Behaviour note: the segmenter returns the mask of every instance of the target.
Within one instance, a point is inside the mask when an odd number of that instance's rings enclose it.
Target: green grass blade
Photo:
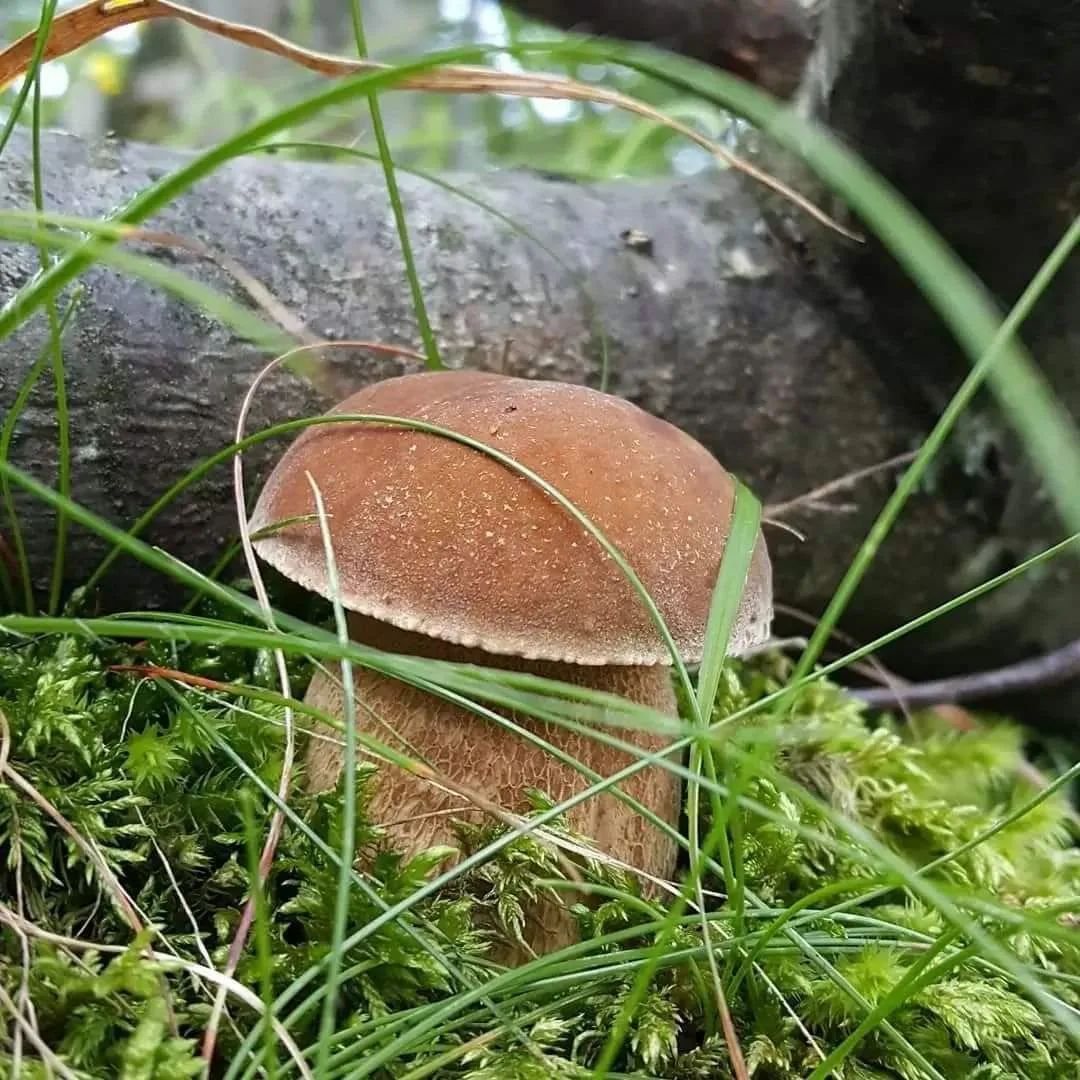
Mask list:
[[[999,369],[1007,373],[996,380],[999,396],[1011,401],[1012,418],[1050,489],[1055,492],[1058,509],[1069,527],[1080,531],[1080,487],[1074,480],[1080,473],[1080,441],[1075,428],[1029,364],[1007,363],[1009,344],[1069,255],[1080,241],[1079,217],[1040,269],[947,406],[887,502],[828,605],[793,676],[797,679],[808,672],[825,647],[832,631],[897,518],[960,417],[987,378]]]
[[[888,993],[860,1023],[853,1032],[836,1047],[811,1073],[807,1080],[827,1080],[881,1021],[894,1012],[922,989],[974,955],[975,950],[970,947],[958,951],[935,968],[930,968],[934,961],[955,939],[956,932],[945,932],[927,952],[914,963],[899,984]]]
[[[273,960],[270,936],[270,922],[260,868],[259,829],[256,821],[254,801],[248,790],[242,790],[242,804],[249,885],[254,902],[254,925],[255,959],[259,975],[260,993],[267,1017],[272,1014],[274,1000],[273,987]],[[262,1064],[267,1080],[275,1080],[278,1074],[277,1046],[272,1027],[266,1024],[266,1043],[262,1057]]]
[[[506,226],[543,252],[577,283],[585,302],[587,317],[600,348],[600,390],[608,391],[611,371],[609,339],[600,314],[598,304],[584,275],[576,273],[558,251],[509,215],[504,213],[491,203],[431,172],[413,167],[394,165],[397,171],[423,180],[477,207]],[[378,155],[353,147],[315,141],[277,141],[253,148],[256,151],[274,152],[285,149],[331,152],[336,155],[370,161],[380,161]]]
[[[62,341],[62,330],[54,297],[45,304],[49,331],[49,344],[52,361],[57,429],[57,455],[58,467],[57,490],[66,497],[71,495],[71,451],[70,422]],[[34,71],[32,146],[33,205],[39,214],[44,211],[44,191],[42,169],[41,134],[41,101],[40,68]],[[48,611],[54,615],[59,609],[63,580],[68,531],[67,515],[61,511],[56,514],[54,562],[48,597]],[[48,247],[43,243],[38,245],[42,273],[48,269],[50,258]]]
[[[34,389],[53,356],[53,339],[51,335],[34,363],[28,370],[0,427],[0,464],[8,462],[15,429]],[[24,538],[15,508],[9,478],[3,474],[0,478],[0,495],[11,535],[22,588],[22,603],[27,615],[35,610],[32,576]],[[57,327],[57,333],[62,336],[84,295],[80,289],[69,304]]]
[[[30,93],[37,81],[38,73],[43,60],[57,6],[58,0],[44,0],[38,28],[30,63],[14,103],[9,112],[0,136],[0,157],[4,153],[14,129],[20,117]]]
[[[16,212],[0,213],[0,235],[8,240],[38,245],[68,253],[85,253],[89,258],[146,281],[201,309],[246,339],[270,352],[282,352],[295,345],[294,340],[282,330],[215,290],[149,257],[116,248],[113,243],[122,239],[126,230],[117,224],[48,213],[31,215]],[[83,238],[65,230],[76,229],[97,234],[89,238]],[[53,272],[51,268],[34,280],[41,280]],[[52,299],[51,295],[43,299],[46,304]],[[53,262],[52,269],[62,264]]]
[[[211,149],[194,157],[174,172],[143,190],[110,220],[115,224],[138,225],[232,158],[247,152],[279,131],[301,123],[325,108],[364,96],[383,87],[390,87],[413,74],[419,74],[442,64],[481,61],[491,50],[484,48],[464,48],[389,69],[342,80],[323,91],[276,113]],[[30,281],[0,308],[0,339],[9,335],[35,310],[100,258],[100,246],[88,243],[75,249],[52,266],[49,271]]]
[[[373,131],[399,238],[407,279],[425,353],[428,370],[439,370],[444,368],[429,317],[416,265],[406,217],[377,92],[373,89],[368,96]],[[358,54],[363,60],[368,54],[360,0],[351,0],[351,10],[354,35]]]
[[[903,198],[840,141],[782,106],[763,92],[721,72],[693,67],[691,75],[675,74],[629,51],[621,61],[634,69],[703,96],[742,115],[801,158],[868,223],[934,307],[974,363],[973,370],[952,399],[875,524],[826,611],[797,669],[797,678],[806,674],[820,653],[833,627],[921,476],[983,381],[987,381],[1039,469],[1061,516],[1071,530],[1080,530],[1080,487],[1074,480],[1080,473],[1080,433],[1014,335],[1080,240],[1080,217],[1052,251],[1004,322],[982,284]],[[692,69],[680,62],[679,71]]]
[[[174,686],[166,685],[166,691],[230,760],[261,792],[325,857],[348,873],[352,882],[375,906],[386,909],[386,902],[349,863],[342,863],[340,855],[319,836],[235,751],[218,731],[206,723]],[[470,974],[459,969],[437,944],[440,933],[437,927],[420,920],[424,928],[422,938],[406,912],[403,922],[405,932],[424,945],[455,979],[478,992],[477,1000],[490,1010],[499,1022],[507,1026],[524,1043],[528,1042],[527,1037],[514,1022],[506,1016]],[[243,1060],[249,1057],[260,1031],[256,1027],[249,1034],[227,1075],[233,1076]],[[256,693],[248,695],[273,700],[278,696]],[[302,703],[292,702],[292,707],[299,712],[306,708]],[[295,1018],[292,1013],[286,1019],[286,1026],[291,1026]],[[331,719],[310,708],[309,711],[325,720]],[[273,1011],[280,1012],[276,1002]]]
[[[726,821],[718,818],[713,823],[704,845],[692,853],[693,863],[678,896],[661,921],[660,929],[645,959],[618,1014],[592,1073],[597,1080],[606,1079],[628,1035],[634,1014],[643,1002],[662,960],[669,952],[673,936],[694,893],[698,893],[696,901],[699,906],[698,918],[702,920],[703,940],[710,951],[713,947],[705,909],[701,906],[700,883],[707,860],[715,851],[726,828]]]
[[[356,855],[357,783],[357,734],[355,688],[351,661],[344,657],[340,665],[344,718],[343,796],[340,862],[326,975],[324,1003],[318,1037],[318,1052],[315,1076],[325,1076],[338,1005],[339,985],[344,951],[342,947],[347,930],[351,881],[350,871]],[[350,641],[345,611],[341,599],[341,591],[336,558],[329,532],[327,514],[321,492],[309,473],[308,479],[313,493],[321,531],[328,583],[333,609],[336,634],[342,646],[347,647]]]
[[[760,501],[740,482],[736,481],[736,493],[728,536],[723,552],[720,569],[713,593],[706,627],[705,644],[699,669],[697,695],[699,713],[705,723],[711,718],[733,626],[741,604],[758,535],[761,513]]]
[[[1070,529],[1080,529],[1080,491],[1071,478],[1080,475],[1080,438],[1064,407],[1056,399],[1014,334],[1080,238],[1080,219],[1067,233],[1038,272],[1005,325],[984,286],[910,204],[856,154],[831,135],[759,89],[725,73],[681,59],[663,67],[628,47],[618,56],[608,53],[607,59],[703,97],[746,118],[801,159],[870,226],[925,295],[974,364],[983,364],[983,373],[1043,475],[1060,513]],[[596,55],[595,45],[588,41],[559,51],[562,56],[577,55],[583,60]]]
[[[825,802],[774,769],[769,772],[773,783],[826,819],[851,842],[863,850],[882,867],[897,875],[912,893],[937,910],[946,921],[981,951],[982,955],[997,963],[1036,1002],[1042,1006],[1074,1044],[1080,1047],[1080,1017],[1050,994],[1036,977],[988,931],[967,915],[948,897],[943,889],[923,876],[902,857],[890,849],[864,826],[847,818]]]

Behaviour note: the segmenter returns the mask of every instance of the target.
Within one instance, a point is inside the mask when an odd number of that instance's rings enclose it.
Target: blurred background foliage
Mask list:
[[[289,63],[170,20],[159,20],[117,30],[70,56],[44,66],[41,77],[46,124],[89,138],[111,133],[118,137],[192,147],[209,144],[316,89],[322,78]],[[402,93],[383,96],[383,103],[396,161],[405,166],[436,171],[474,171],[482,167],[518,167],[583,178],[601,179],[617,176],[691,175],[709,166],[708,154],[664,129],[605,106],[487,96],[446,96]],[[362,7],[371,55],[392,62],[467,43],[506,45],[528,39],[553,40],[555,31],[526,20],[494,0],[363,0]],[[262,26],[306,47],[348,55],[355,54],[350,0],[187,0],[193,6],[222,18]],[[730,121],[723,113],[626,70],[600,65],[572,65],[557,69],[545,58],[540,66],[587,82],[601,83],[647,101],[718,140],[730,136]],[[375,149],[365,105],[322,115],[318,121],[279,135],[279,140],[315,140]],[[1,0],[0,37],[7,42],[36,26],[42,0]],[[521,70],[517,60],[503,55],[492,59],[503,70]],[[0,91],[0,113],[15,100],[16,86]],[[61,12],[83,0],[60,0]]]

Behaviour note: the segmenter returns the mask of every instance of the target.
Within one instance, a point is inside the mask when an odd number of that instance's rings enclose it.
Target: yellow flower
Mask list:
[[[122,88],[121,66],[118,57],[111,53],[101,52],[91,57],[87,66],[87,70],[90,78],[100,91],[107,96],[113,96],[119,93]]]

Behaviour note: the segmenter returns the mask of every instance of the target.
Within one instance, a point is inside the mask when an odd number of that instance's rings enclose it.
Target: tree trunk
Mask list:
[[[429,310],[447,361],[544,377],[598,381],[599,345],[591,304],[608,335],[615,390],[695,434],[769,502],[779,502],[916,445],[966,364],[912,289],[874,246],[858,252],[734,173],[689,182],[576,184],[522,172],[459,179],[557,250],[565,268],[478,209],[423,181],[401,178]],[[816,38],[794,101],[826,119],[905,192],[1008,303],[1077,211],[1079,176],[1071,114],[1080,100],[1080,13],[1071,1],[835,0],[809,28]],[[265,358],[204,316],[136,281],[95,268],[66,340],[74,434],[76,498],[117,523],[127,523],[192,463],[230,441],[238,402]],[[417,335],[385,193],[377,170],[248,158],[222,169],[152,222],[235,258],[318,335],[416,343]],[[845,619],[845,630],[861,638],[876,635],[1061,537],[1061,530],[1024,458],[987,402],[981,403],[885,545]],[[938,674],[1018,659],[1080,634],[1078,563],[1067,556],[903,642],[888,657],[907,673]],[[800,510],[789,515],[808,540],[771,530],[779,600],[819,612],[875,516],[892,480],[884,474],[843,495],[847,511]],[[48,206],[73,213],[100,215],[183,159],[171,150],[50,136],[44,141]],[[222,468],[162,519],[151,538],[186,559],[205,566],[235,530],[228,469]],[[1025,338],[1066,401],[1080,415],[1075,307],[1080,271],[1075,259],[1045,299]],[[43,384],[19,426],[14,459],[48,480],[55,475],[55,436],[49,386]],[[0,401],[6,409],[46,337],[37,317],[0,348]],[[260,394],[251,427],[312,411],[323,403],[295,379],[282,375]],[[105,603],[126,608],[169,599],[163,584],[128,562],[116,567]],[[28,141],[19,137],[0,161],[0,206],[26,206]],[[339,394],[400,367],[359,354],[333,355]],[[39,574],[48,566],[51,515],[23,501],[22,519]],[[9,295],[35,272],[36,252],[0,247],[0,291]],[[518,5],[556,18],[561,5],[601,32],[605,12],[636,7],[598,3]],[[241,299],[237,286],[213,265],[183,257],[184,270]],[[79,535],[68,567],[73,584],[86,575],[101,547]],[[796,164],[769,153],[765,160],[820,198]],[[1080,694],[1045,701],[1047,715],[1069,716]],[[253,486],[278,447],[251,454]],[[631,228],[649,235],[649,245],[623,239]],[[731,9],[767,8],[763,0],[740,0]]]

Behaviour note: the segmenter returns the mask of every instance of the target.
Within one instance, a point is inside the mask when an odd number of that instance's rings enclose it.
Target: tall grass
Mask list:
[[[363,415],[298,419],[246,437],[183,476],[125,531],[71,500],[62,332],[76,305],[56,311],[61,291],[99,261],[167,288],[272,352],[283,347],[282,335],[250,312],[172,270],[115,246],[135,227],[237,155],[259,151],[280,132],[331,107],[368,101],[418,324],[430,365],[440,363],[436,336],[426,312],[378,97],[409,75],[449,64],[485,62],[497,49],[446,50],[383,72],[350,78],[262,119],[144,190],[107,221],[89,222],[42,213],[40,162],[35,149],[36,214],[0,216],[0,236],[42,248],[42,270],[0,309],[0,338],[42,312],[50,321],[49,351],[33,366],[0,438],[0,484],[27,589],[30,579],[10,492],[14,486],[52,506],[60,525],[45,615],[24,595],[25,613],[0,617],[0,631],[14,644],[46,636],[206,647],[342,664],[346,692],[345,775],[333,829],[322,836],[206,718],[199,692],[229,714],[288,704],[300,716],[335,723],[282,692],[245,681],[167,687],[169,698],[257,791],[263,812],[280,812],[334,870],[329,945],[279,987],[272,972],[272,924],[257,865],[259,824],[252,809],[245,820],[246,873],[256,905],[252,971],[266,1014],[241,1023],[226,1077],[281,1075],[307,1067],[321,1077],[454,1075],[500,1037],[540,1069],[551,1054],[549,1024],[565,1010],[595,1007],[590,986],[618,986],[588,1076],[614,1076],[628,1041],[641,1039],[643,1009],[659,1007],[652,992],[658,972],[684,971],[700,1000],[705,1033],[725,1040],[724,1059],[735,1076],[743,1050],[729,1004],[740,994],[743,1041],[776,998],[801,1025],[797,1005],[772,992],[764,964],[799,959],[855,1018],[826,1052],[818,1048],[813,1080],[838,1073],[868,1039],[876,1040],[915,1077],[944,1075],[893,1017],[928,989],[970,968],[1017,989],[1077,1047],[1080,1029],[1069,973],[1052,971],[1035,950],[1020,956],[1012,929],[1075,950],[1076,931],[1043,913],[1011,909],[943,877],[941,872],[1037,814],[1077,768],[945,855],[921,865],[776,766],[784,725],[830,673],[1055,557],[1075,557],[1080,529],[1080,435],[1015,335],[1080,239],[1080,222],[1064,236],[1007,318],[1001,318],[981,285],[934,231],[850,150],[755,89],[718,73],[660,62],[616,46],[564,38],[501,50],[514,57],[623,64],[746,118],[804,159],[886,245],[923,291],[972,361],[972,372],[949,403],[864,542],[801,658],[780,685],[748,702],[738,700],[726,659],[729,635],[757,533],[760,509],[752,494],[740,487],[696,678],[677,648],[652,596],[609,538],[547,480],[483,442],[409,418]],[[257,443],[326,422],[394,424],[453,441],[511,470],[562,506],[617,565],[669,649],[684,714],[674,719],[608,695],[533,676],[394,655],[349,642],[338,590],[332,587],[333,630],[275,609],[268,614],[251,596],[175,560],[138,538],[158,512],[202,475]],[[568,762],[584,777],[582,790],[487,837],[448,870],[431,866],[401,895],[390,895],[352,864],[363,822],[357,749],[391,767],[422,771],[424,764],[355,729],[350,665],[404,681],[482,716]],[[983,382],[993,390],[1040,472],[1071,536],[1008,572],[823,667],[822,648],[913,491]],[[605,791],[647,813],[619,788],[621,781],[648,767],[670,770],[686,784],[686,828],[651,819],[685,851],[686,870],[665,901],[638,896],[629,881],[592,866],[582,887],[638,919],[508,971],[468,956],[431,915],[431,903],[515,852],[574,847],[559,826],[568,810]],[[132,557],[219,606],[216,616],[129,613],[109,618],[58,615],[67,521],[91,530],[114,546],[90,585],[98,586],[117,557]],[[342,997],[365,973],[350,966],[361,945],[400,927],[446,974],[446,992],[413,1008],[350,1016]],[[790,833],[861,872],[777,907],[758,892],[747,852],[747,820]],[[34,384],[51,362],[56,386],[61,471],[55,491],[8,461],[14,430]],[[523,718],[548,722],[625,752],[634,762],[612,776],[602,777],[545,741]],[[914,958],[894,985],[871,999],[849,976],[851,958],[883,951]],[[870,906],[893,893],[923,907],[933,928],[918,931]],[[276,1033],[303,1027],[319,1017],[301,1064],[278,1060]],[[661,753],[646,753],[627,736],[643,729],[670,740]],[[357,50],[366,52],[360,6],[353,1]],[[43,32],[18,108],[36,82]],[[352,908],[362,900],[375,912],[358,926]],[[41,22],[46,29],[56,3],[45,3]]]

